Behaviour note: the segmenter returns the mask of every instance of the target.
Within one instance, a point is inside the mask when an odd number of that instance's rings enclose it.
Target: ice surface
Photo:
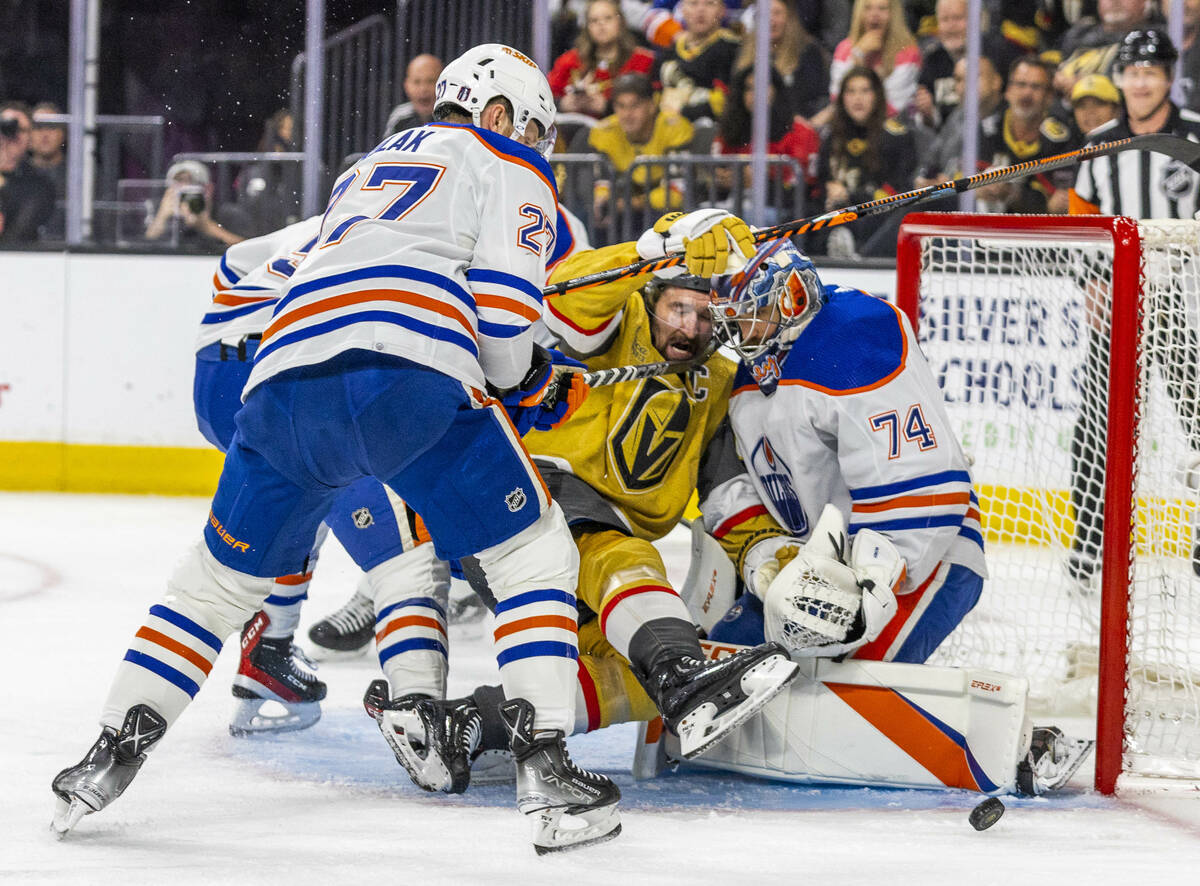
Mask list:
[[[624,726],[570,740],[576,760],[613,776],[623,789],[623,833],[616,842],[539,860],[531,850],[527,822],[514,810],[512,787],[476,788],[460,797],[424,794],[412,786],[361,707],[361,696],[377,667],[371,658],[321,665],[329,690],[324,719],[311,730],[278,737],[232,739],[226,730],[236,658],[228,647],[199,697],[152,756],[125,796],[58,843],[47,829],[54,800],[48,786],[55,771],[78,760],[97,735],[96,719],[109,681],[147,607],[160,597],[173,564],[200,533],[209,505],[202,499],[0,493],[0,658],[4,701],[0,729],[0,883],[356,883],[605,884],[634,883],[990,884],[994,883],[1181,884],[1195,881],[1200,859],[1200,793],[1129,792],[1114,800],[1089,792],[1090,772],[1081,771],[1072,787],[1048,800],[1004,799],[1009,811],[990,831],[975,833],[966,817],[980,797],[968,793],[799,787],[683,769],[650,782],[634,783],[629,774],[633,730]],[[331,541],[318,567],[301,630],[342,603],[357,582],[353,565]],[[497,678],[482,626],[452,627],[452,693]],[[674,577],[686,572],[687,538],[679,534],[663,546]]]

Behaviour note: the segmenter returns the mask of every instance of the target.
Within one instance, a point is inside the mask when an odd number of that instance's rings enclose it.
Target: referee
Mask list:
[[[1075,533],[1067,569],[1077,581],[1087,584],[1099,565],[1103,526],[1104,453],[1106,449],[1106,408],[1108,381],[1108,337],[1101,334],[1109,324],[1108,293],[1100,289],[1098,274],[1090,279],[1086,300],[1088,339],[1083,369],[1080,412],[1073,430],[1071,495],[1076,517]],[[1069,196],[1069,213],[1122,215],[1143,219],[1192,219],[1200,208],[1200,175],[1165,155],[1141,151],[1127,151],[1083,161]],[[1121,43],[1112,69],[1126,101],[1124,113],[1088,134],[1088,144],[1146,134],[1167,133],[1200,142],[1200,115],[1179,108],[1168,98],[1178,53],[1166,32],[1158,29],[1132,30]],[[1197,384],[1197,360],[1200,352],[1195,331],[1186,326],[1184,292],[1174,285],[1143,306],[1149,320],[1142,347],[1150,352],[1164,381],[1192,451],[1200,451],[1200,388]],[[1200,544],[1195,544],[1192,557],[1193,570],[1200,576]],[[1165,266],[1158,272],[1179,281],[1181,269]]]

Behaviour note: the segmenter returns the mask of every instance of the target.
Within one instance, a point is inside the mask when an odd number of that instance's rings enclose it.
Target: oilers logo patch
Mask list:
[[[362,530],[369,528],[374,522],[373,516],[367,507],[362,507],[352,512],[352,520],[356,528]]]
[[[514,513],[522,509],[527,502],[527,497],[525,492],[522,487],[518,487],[505,496],[505,502],[509,511]]]
[[[767,437],[763,436],[758,439],[751,456],[751,469],[759,479],[763,489],[783,523],[793,533],[802,537],[808,533],[809,523],[794,487],[788,467],[779,456]]]

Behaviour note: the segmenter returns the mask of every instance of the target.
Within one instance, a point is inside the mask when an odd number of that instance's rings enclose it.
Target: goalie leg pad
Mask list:
[[[699,765],[802,783],[830,783],[918,788],[963,788],[989,794],[1011,792],[1015,787],[1017,763],[1028,747],[1029,734],[1025,711],[1027,681],[995,672],[887,663],[812,659],[801,664],[804,673],[729,738],[692,761]]]

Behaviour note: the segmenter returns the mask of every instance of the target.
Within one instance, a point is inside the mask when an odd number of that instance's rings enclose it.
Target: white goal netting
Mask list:
[[[1029,677],[1034,715],[1095,713],[1100,630],[1105,458],[1134,477],[1134,522],[1128,579],[1124,771],[1200,778],[1200,564],[1196,547],[1200,510],[1200,223],[1141,223],[1141,328],[1128,340],[1136,349],[1137,395],[1129,407],[1137,412],[1132,459],[1109,451],[1109,426],[1123,405],[1108,402],[1108,369],[1113,340],[1112,304],[1115,250],[1111,238],[1074,238],[1060,229],[1038,230],[1032,218],[1029,231],[987,233],[966,229],[920,238],[919,340],[945,392],[949,413],[969,458],[982,505],[990,576],[979,605],[939,651],[932,663],[983,666]],[[1137,249],[1116,257],[1139,262]]]

